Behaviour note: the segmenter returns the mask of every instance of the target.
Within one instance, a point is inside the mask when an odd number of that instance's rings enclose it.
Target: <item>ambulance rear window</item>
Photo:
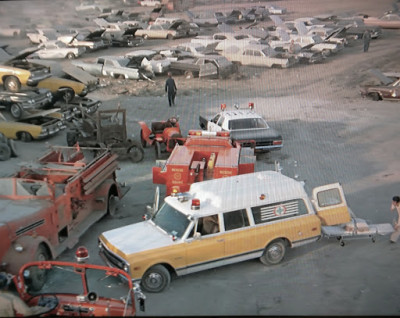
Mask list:
[[[339,189],[335,188],[334,189],[330,189],[325,191],[318,192],[317,197],[318,201],[318,205],[321,207],[326,207],[334,205],[341,204],[342,203],[342,199],[340,194]]]

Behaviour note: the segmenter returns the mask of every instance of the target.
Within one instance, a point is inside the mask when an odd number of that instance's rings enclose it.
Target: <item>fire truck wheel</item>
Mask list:
[[[274,241],[268,245],[265,249],[263,254],[260,258],[260,261],[265,265],[275,265],[281,262],[285,255],[286,247],[286,246],[283,240],[279,239]]]
[[[141,147],[134,145],[128,149],[127,153],[132,162],[135,163],[142,161],[144,157],[144,151]]]
[[[0,161],[5,161],[9,159],[10,159],[11,155],[11,150],[9,146],[5,143],[0,143]]]
[[[117,211],[118,199],[114,194],[110,193],[109,192],[108,199],[107,208],[107,212],[111,217],[115,216]]]
[[[171,280],[171,276],[168,270],[164,266],[160,265],[155,265],[146,271],[142,278],[141,282],[142,286],[145,291],[155,293],[160,292],[166,288],[169,284]]]
[[[161,157],[161,147],[160,143],[156,141],[155,144],[155,149],[156,159],[160,159]]]
[[[31,272],[31,282],[30,286],[33,291],[37,291],[41,289],[43,286],[46,280],[46,270],[37,268],[38,267],[34,267]],[[41,245],[40,245],[37,250],[35,256],[35,260],[38,261],[45,261],[49,259],[49,255],[45,247]]]

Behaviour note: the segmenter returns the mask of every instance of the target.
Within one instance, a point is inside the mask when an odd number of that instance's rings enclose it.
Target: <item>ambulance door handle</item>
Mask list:
[[[224,242],[224,239],[218,239],[217,242]]]

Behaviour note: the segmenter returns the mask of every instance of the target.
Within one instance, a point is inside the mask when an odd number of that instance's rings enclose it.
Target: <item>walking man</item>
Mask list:
[[[396,243],[400,235],[400,197],[398,196],[394,196],[392,199],[391,211],[394,212],[394,210],[397,214],[397,217],[394,221],[394,231],[391,235],[390,238],[390,242],[392,243]]]
[[[168,77],[165,84],[165,92],[169,93],[168,94],[169,107],[172,107],[170,106],[175,105],[175,98],[177,90],[177,88],[174,80],[172,77],[172,73],[170,72],[168,72]]]
[[[371,38],[371,35],[369,31],[367,30],[366,30],[363,35],[363,46],[364,52],[367,52],[368,51]]]

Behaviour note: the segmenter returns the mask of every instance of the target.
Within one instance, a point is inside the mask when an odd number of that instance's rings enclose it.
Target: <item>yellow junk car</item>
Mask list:
[[[10,139],[14,139],[19,140],[26,142],[42,139],[55,135],[57,133],[61,130],[65,128],[65,126],[61,120],[44,114],[35,114],[24,118],[18,121],[8,121],[0,112],[0,133],[4,134],[4,136]]]
[[[29,86],[33,87],[37,85],[38,82],[51,76],[50,68],[39,64],[27,61],[26,57],[36,51],[31,49],[24,51],[20,54],[5,61],[0,63],[0,84],[2,84],[6,90],[14,92],[19,92],[22,86]]]
[[[88,89],[86,85],[80,82],[63,78],[51,76],[51,77],[45,79],[40,81],[37,85],[38,88],[45,88],[49,90],[54,94],[55,100],[62,100],[66,102],[72,101],[75,96],[83,97],[87,95]]]
[[[168,196],[159,210],[148,220],[104,232],[99,239],[100,254],[109,265],[120,268],[129,273],[133,280],[141,280],[142,288],[150,292],[159,292],[168,286],[172,275],[183,275],[216,267],[239,262],[258,257],[262,263],[270,265],[278,264],[284,257],[286,249],[314,242],[321,237],[322,219],[328,226],[349,222],[350,216],[341,186],[338,183],[315,188],[311,200],[306,194],[303,183],[274,171],[263,171],[201,182],[192,184],[189,192]],[[318,198],[321,206],[314,204]]]

